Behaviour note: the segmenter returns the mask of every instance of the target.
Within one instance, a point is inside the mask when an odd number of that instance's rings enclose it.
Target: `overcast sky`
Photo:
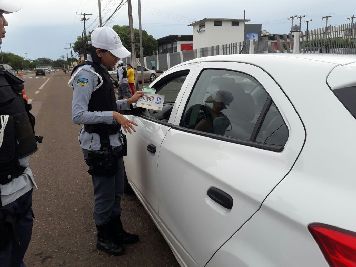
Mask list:
[[[346,19],[356,13],[356,0],[294,0],[276,0],[272,1],[252,0],[245,1],[235,0],[225,0],[221,1],[213,0],[142,0],[142,28],[156,39],[167,35],[192,34],[192,27],[187,25],[194,21],[206,18],[233,18],[242,19],[244,8],[246,12],[246,18],[251,20],[250,23],[260,23],[264,29],[271,33],[288,33],[291,23],[287,18],[293,15],[306,15],[308,19],[312,19],[309,25],[310,29],[320,27],[325,24],[321,17],[328,15],[332,16],[329,21],[332,26],[350,22]],[[22,10],[13,14],[6,15],[9,25],[7,29],[6,37],[3,41],[2,52],[12,52],[28,59],[35,59],[41,57],[56,59],[67,55],[69,43],[73,43],[83,30],[83,24],[80,20],[80,13],[92,13],[87,22],[89,31],[98,26],[98,0],[22,0]],[[127,4],[125,4],[107,24],[108,26],[119,25],[128,25]],[[103,21],[107,19],[122,0],[101,0]],[[134,26],[138,29],[137,6],[137,0],[132,0],[134,21]]]

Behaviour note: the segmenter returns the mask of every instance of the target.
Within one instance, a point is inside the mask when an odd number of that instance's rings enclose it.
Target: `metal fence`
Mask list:
[[[243,54],[254,53],[316,53],[343,54],[356,54],[356,24],[345,24],[338,26],[330,26],[326,28],[322,28],[303,32],[298,32],[282,35],[273,35],[261,37],[259,41],[248,41],[237,43],[233,43],[202,48],[189,51],[185,51],[166,54],[161,54],[145,57],[145,66],[150,69],[155,69],[166,70],[173,66],[192,59],[202,57],[218,55]],[[128,58],[125,63],[129,62]]]
[[[307,53],[319,53],[342,54],[356,54],[356,25],[348,24],[344,24],[339,26],[332,26],[325,28],[316,29],[309,32],[304,32],[301,36],[301,51]]]

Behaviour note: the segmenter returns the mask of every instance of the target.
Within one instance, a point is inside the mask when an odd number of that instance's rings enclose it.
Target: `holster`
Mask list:
[[[103,176],[111,176],[115,175],[118,169],[118,159],[123,156],[121,146],[120,148],[110,149],[106,149],[98,151],[89,151],[85,160],[89,168],[88,173],[92,175]]]
[[[90,133],[95,133],[99,134],[101,146],[99,151],[89,151],[85,160],[89,168],[88,173],[92,175],[103,176],[111,176],[115,175],[118,169],[118,159],[123,156],[127,154],[126,136],[121,133],[119,125],[112,125],[99,124],[95,125],[84,125],[84,130]],[[119,136],[122,146],[113,148],[110,145],[110,141],[109,136],[120,132]]]

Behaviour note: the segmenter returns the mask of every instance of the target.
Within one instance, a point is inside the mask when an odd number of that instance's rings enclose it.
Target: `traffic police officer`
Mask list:
[[[33,222],[32,201],[32,192],[35,185],[32,172],[29,166],[29,156],[37,150],[36,138],[34,134],[34,117],[28,113],[29,107],[22,97],[21,92],[23,88],[23,81],[10,73],[6,71],[0,71],[0,267],[15,267],[24,266],[23,259],[31,239]],[[3,15],[19,10],[14,1],[0,0],[0,39],[4,38],[6,32],[4,27],[9,25]]]
[[[123,229],[120,217],[121,213],[120,202],[123,192],[124,178],[123,155],[125,155],[125,145],[121,134],[121,127],[127,132],[131,133],[134,129],[135,123],[127,119],[117,111],[130,109],[130,105],[138,100],[144,93],[138,92],[128,99],[116,100],[112,79],[107,70],[114,67],[120,58],[128,57],[130,53],[122,44],[120,38],[112,28],[106,26],[95,29],[91,36],[91,46],[88,57],[88,61],[78,66],[73,70],[69,84],[73,89],[72,112],[72,119],[74,123],[83,125],[79,137],[79,142],[84,154],[84,158],[89,168],[93,183],[95,204],[94,209],[94,218],[97,229],[97,249],[112,255],[120,255],[124,253],[124,245],[135,243],[139,240],[138,235],[128,233]]]

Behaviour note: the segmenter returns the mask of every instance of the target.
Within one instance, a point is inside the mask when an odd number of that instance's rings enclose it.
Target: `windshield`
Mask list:
[[[352,87],[347,87],[333,90],[333,91],[335,95],[339,100],[351,114],[355,119],[356,117],[356,100],[355,102],[356,96],[356,86],[350,86]]]

